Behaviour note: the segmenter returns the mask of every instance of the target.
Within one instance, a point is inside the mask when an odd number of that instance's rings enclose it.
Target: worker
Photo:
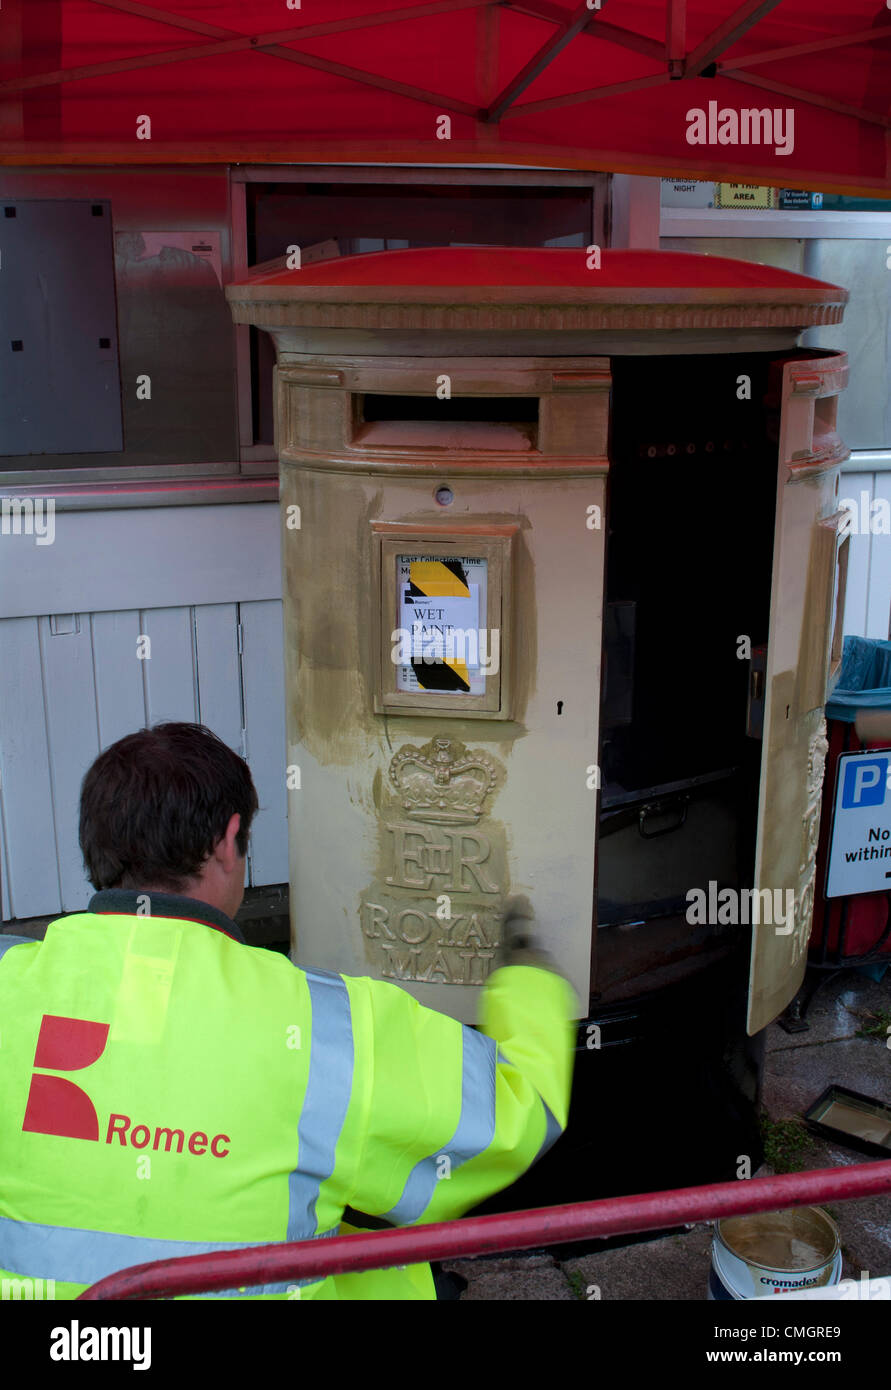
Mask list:
[[[573,1050],[571,987],[528,942],[515,945],[511,963],[493,973],[481,992],[479,1031],[421,1005],[396,984],[295,967],[282,953],[248,946],[234,919],[243,900],[246,853],[257,796],[247,764],[203,725],[167,722],[124,737],[98,756],[81,784],[80,843],[93,894],[87,909],[52,921],[42,942],[0,934],[0,1278],[52,1281],[55,1298],[69,1298],[119,1269],[160,1259],[345,1233],[364,1225],[410,1225],[454,1218],[514,1181],[553,1143],[567,1123]],[[216,1297],[327,1299],[434,1299],[437,1295],[429,1264],[252,1287]]]

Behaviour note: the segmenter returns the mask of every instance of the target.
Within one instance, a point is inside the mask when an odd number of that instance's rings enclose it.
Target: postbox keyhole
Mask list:
[[[557,714],[558,716],[562,715],[563,709],[563,701],[558,699],[557,704]]]

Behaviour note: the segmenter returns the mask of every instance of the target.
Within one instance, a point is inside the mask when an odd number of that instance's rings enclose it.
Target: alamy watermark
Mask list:
[[[891,535],[891,501],[884,498],[871,498],[869,492],[861,490],[859,500],[851,497],[842,498],[837,506],[845,513],[839,525],[839,536],[843,538],[847,535]]]
[[[839,1281],[838,1287],[840,1299],[844,1301],[855,1300],[878,1301],[891,1301],[891,1278],[881,1277],[871,1280],[869,1270],[861,1270],[860,1274],[859,1283],[853,1278],[846,1278]]]
[[[687,126],[686,142],[693,145],[773,145],[776,156],[790,156],[794,149],[794,108],[744,108],[739,110],[721,107],[715,99],[707,103],[707,109],[691,108],[686,113]]]
[[[46,1301],[55,1300],[55,1279],[32,1278],[27,1276],[20,1277],[5,1277],[0,1280],[0,1301]]]
[[[33,535],[37,545],[51,545],[55,540],[55,498],[3,497],[0,501],[0,535]]]
[[[500,629],[466,629],[450,626],[444,629],[417,621],[411,628],[394,629],[391,633],[391,659],[394,665],[406,666],[413,662],[427,664],[462,664],[469,669],[481,669],[491,675],[498,674],[500,658]]]
[[[693,887],[687,891],[686,921],[692,925],[775,925],[778,935],[789,935],[794,930],[795,894],[794,889],[751,889],[719,888],[716,881],[709,881],[707,889]]]

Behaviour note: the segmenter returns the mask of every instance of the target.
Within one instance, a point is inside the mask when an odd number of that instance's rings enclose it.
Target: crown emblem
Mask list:
[[[409,818],[439,823],[455,824],[476,822],[482,813],[484,800],[497,783],[496,765],[483,754],[467,752],[465,747],[447,738],[437,738],[420,748],[408,747],[396,753],[390,763],[389,774]]]

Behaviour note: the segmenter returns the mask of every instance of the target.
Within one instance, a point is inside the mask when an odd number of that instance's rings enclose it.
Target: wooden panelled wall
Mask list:
[[[84,873],[78,842],[79,789],[83,774],[100,751],[126,734],[166,719],[204,722],[236,751],[246,754],[261,802],[252,835],[248,883],[255,886],[288,881],[281,602],[266,601],[5,619],[0,624],[0,777],[4,920],[85,909],[92,891]],[[151,639],[150,660],[134,659],[140,634]]]
[[[864,533],[855,532],[851,537],[844,628],[844,633],[885,640],[891,638],[891,538],[882,532],[874,534],[869,530],[871,502],[883,499],[891,509],[891,470],[876,472],[842,471],[839,488],[840,501],[846,498],[856,501],[855,525]],[[877,514],[871,520],[872,527],[879,528],[883,518]]]

